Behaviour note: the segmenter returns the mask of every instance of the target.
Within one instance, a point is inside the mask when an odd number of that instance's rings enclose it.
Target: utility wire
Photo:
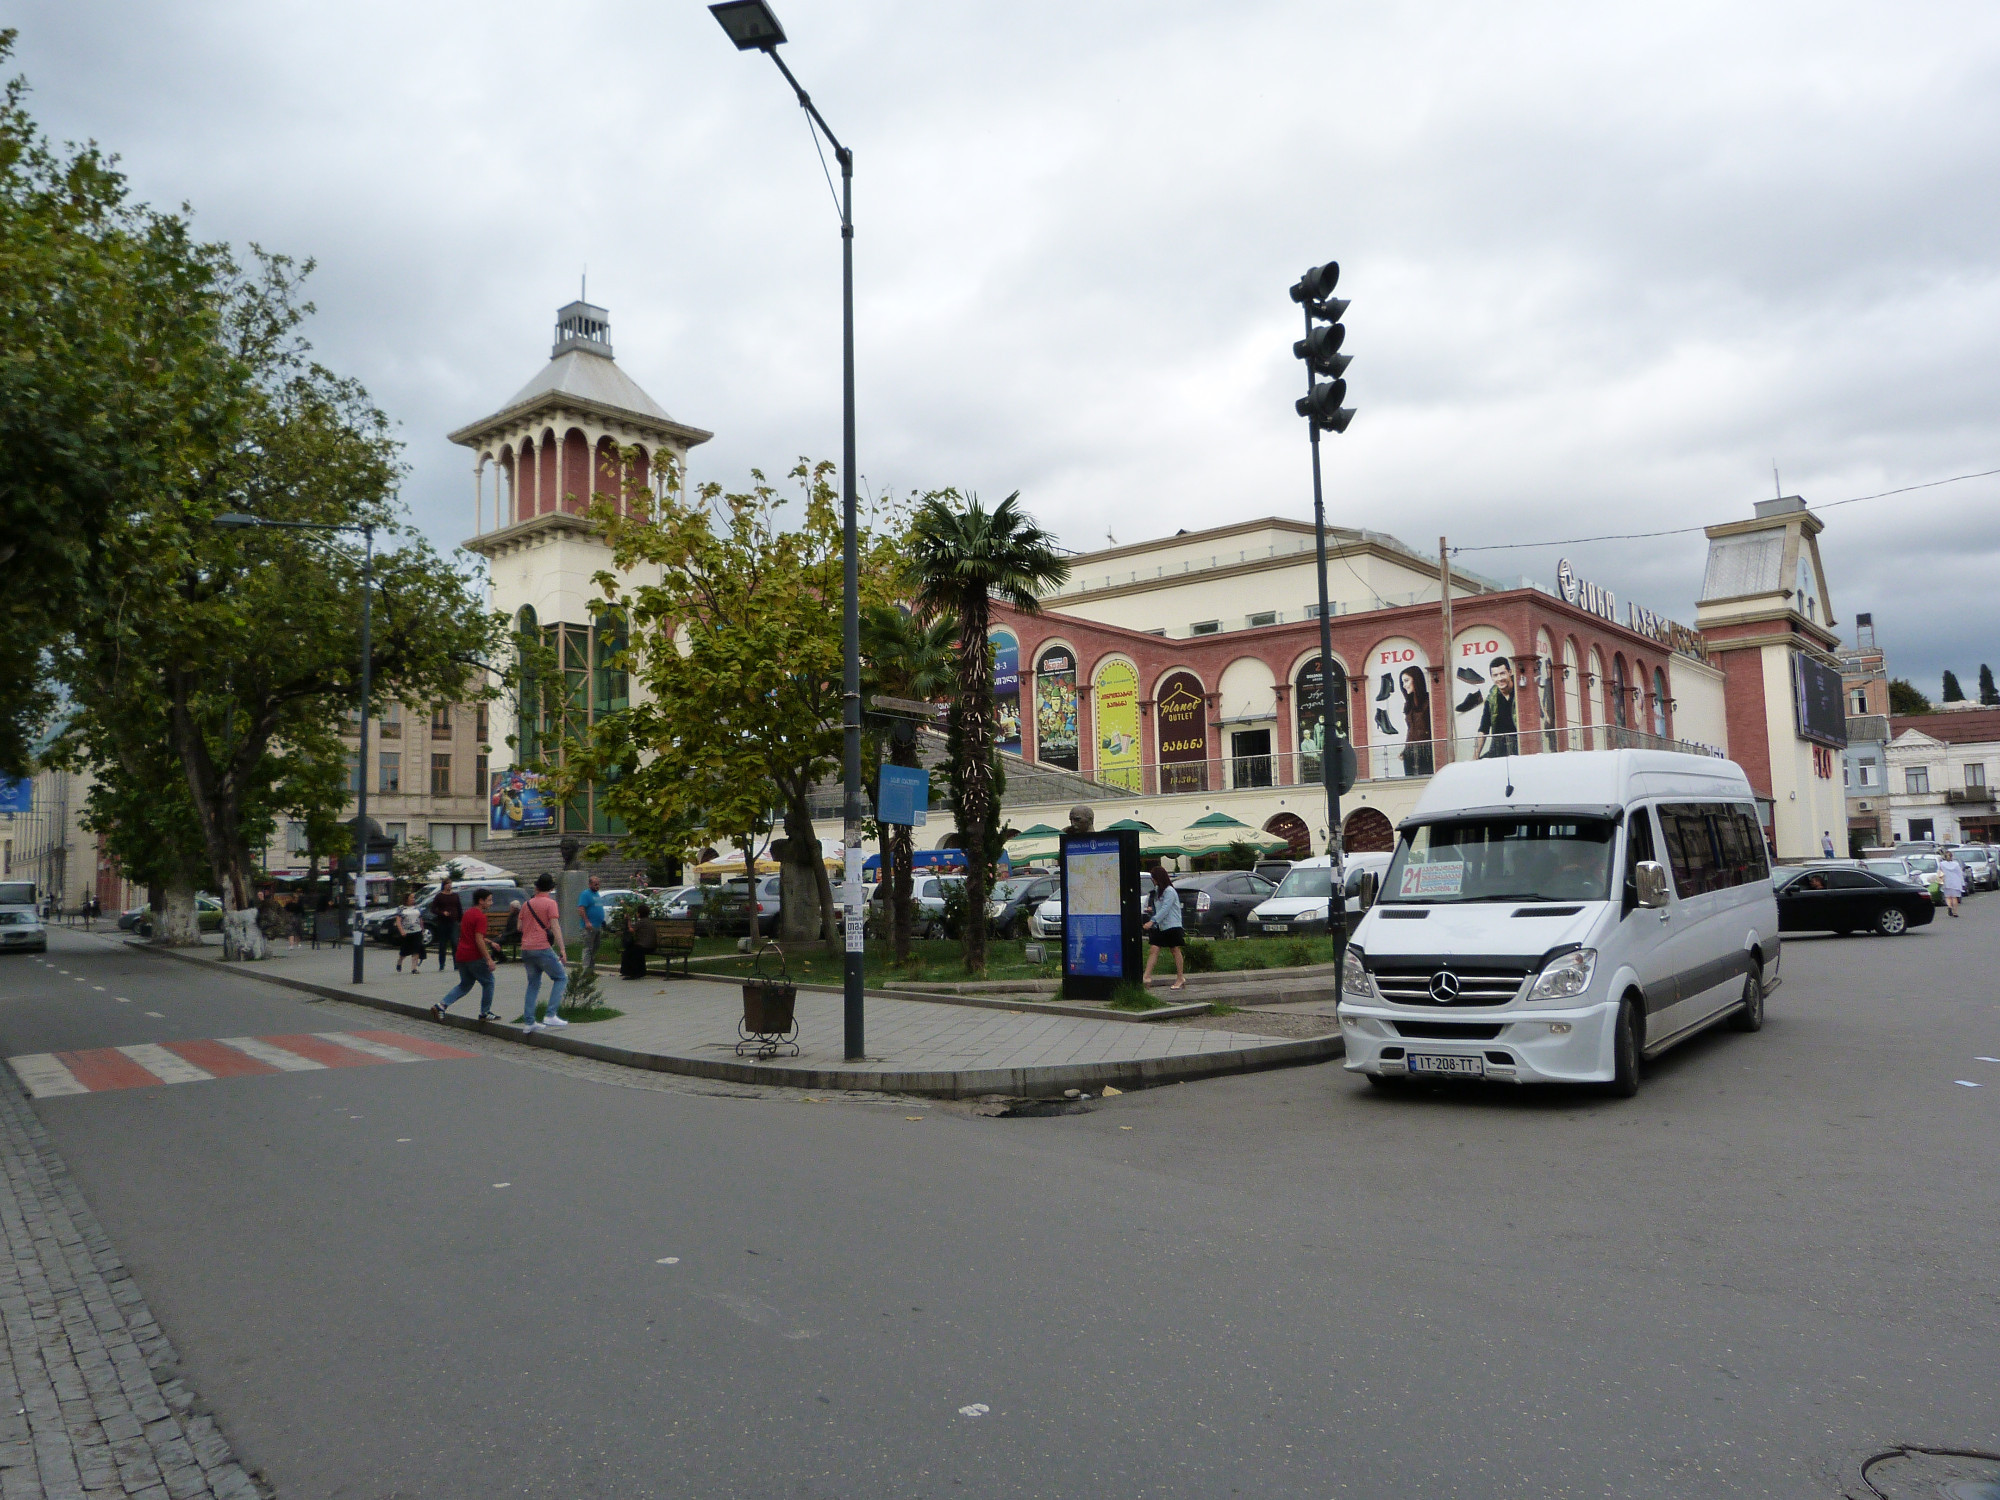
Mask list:
[[[1451,553],[1515,550],[1542,547],[1580,545],[1586,543],[1620,540],[1646,539],[1691,533],[1706,530],[1705,524],[1647,532],[1602,535],[1537,542],[1450,547]],[[2000,468],[1955,476],[1809,507],[1813,512],[1999,474]]]
[[[802,99],[801,106],[807,120],[809,133],[821,161],[823,170],[836,213],[836,217],[840,218],[842,213],[840,196],[833,186],[830,171],[826,163],[818,129]]]

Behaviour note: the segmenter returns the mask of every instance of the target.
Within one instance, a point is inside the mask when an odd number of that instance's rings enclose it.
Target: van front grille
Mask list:
[[[1519,967],[1486,959],[1464,967],[1434,962],[1415,964],[1388,962],[1371,966],[1375,983],[1384,1000],[1399,1004],[1492,1006],[1508,1003],[1518,994],[1529,972],[1525,964]],[[1452,980],[1440,985],[1433,982],[1441,974],[1449,974]]]
[[[1392,1023],[1399,1035],[1408,1038],[1438,1040],[1487,1041],[1496,1039],[1502,1028],[1500,1024],[1417,1021],[1398,1021]]]

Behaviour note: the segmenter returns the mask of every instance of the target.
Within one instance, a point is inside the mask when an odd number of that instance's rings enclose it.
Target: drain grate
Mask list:
[[[2000,1500],[2000,1455],[1970,1450],[1937,1449],[1903,1446],[1875,1456],[1862,1465],[1863,1493],[1887,1500]]]

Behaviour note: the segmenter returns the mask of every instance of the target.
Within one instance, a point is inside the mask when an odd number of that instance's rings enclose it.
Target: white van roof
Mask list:
[[[1457,762],[1438,769],[1402,827],[1478,812],[1510,812],[1524,815],[1579,814],[1614,816],[1633,802],[1648,797],[1675,795],[1749,802],[1754,795],[1746,776],[1735,763],[1717,758],[1675,752],[1631,749],[1625,750],[1562,752]]]

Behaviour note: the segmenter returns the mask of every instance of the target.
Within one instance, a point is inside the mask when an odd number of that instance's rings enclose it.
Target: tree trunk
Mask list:
[[[963,964],[968,976],[983,976],[986,960],[987,852],[985,845],[992,797],[992,749],[995,714],[992,686],[992,657],[987,641],[988,614],[984,592],[966,601],[961,613],[961,670],[960,693],[963,819],[958,831],[966,859],[967,925],[963,940]]]
[[[889,841],[890,868],[886,877],[891,879],[892,941],[896,962],[901,964],[909,961],[912,930],[911,909],[913,877],[913,830],[908,826],[892,825],[894,830]]]
[[[182,876],[166,883],[162,891],[163,902],[155,906],[153,914],[154,941],[166,946],[180,947],[200,945],[200,937],[195,886]]]
[[[252,961],[263,960],[269,956],[265,938],[258,921],[259,913],[255,907],[225,910],[222,929],[224,961]]]

